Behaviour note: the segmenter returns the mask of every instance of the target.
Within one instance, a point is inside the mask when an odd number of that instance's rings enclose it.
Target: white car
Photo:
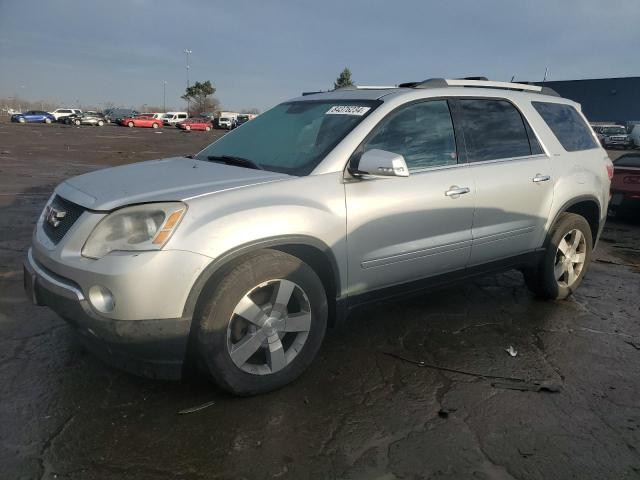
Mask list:
[[[640,148],[640,124],[635,124],[637,125],[634,125],[629,135],[630,135],[634,147],[639,148]]]
[[[55,118],[57,122],[60,118],[62,118],[75,114],[79,114],[83,113],[81,109],[64,108],[60,108],[50,112]]]
[[[163,123],[166,127],[166,125],[174,125],[188,118],[188,112],[166,112],[162,118]]]

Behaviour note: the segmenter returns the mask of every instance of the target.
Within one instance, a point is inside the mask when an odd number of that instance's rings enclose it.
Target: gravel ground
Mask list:
[[[566,302],[541,302],[529,295],[518,272],[482,278],[400,302],[376,304],[353,314],[345,326],[330,333],[318,359],[298,381],[280,391],[254,398],[231,398],[200,376],[175,383],[138,378],[106,366],[79,346],[70,327],[49,310],[32,306],[23,295],[21,263],[29,244],[34,222],[55,184],[67,177],[112,165],[195,152],[221,134],[164,130],[0,124],[0,479],[226,479],[255,478],[418,479],[640,479],[640,221],[637,216],[608,223],[589,272],[579,292]],[[213,405],[194,413],[178,416],[179,410],[213,401]],[[519,352],[514,358],[504,351],[511,345]]]

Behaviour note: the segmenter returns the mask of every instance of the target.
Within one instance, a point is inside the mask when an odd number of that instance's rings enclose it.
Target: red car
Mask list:
[[[134,127],[142,127],[161,128],[163,125],[162,121],[158,119],[151,116],[139,115],[133,117],[129,117],[123,118],[121,122],[123,126]]]
[[[188,131],[193,130],[197,130],[210,131],[212,127],[210,121],[206,118],[189,118],[177,124],[177,128]]]
[[[619,211],[640,208],[640,154],[636,153],[628,153],[619,157],[613,162],[614,168],[614,172],[611,184],[611,198],[609,204],[609,214],[613,216]]]

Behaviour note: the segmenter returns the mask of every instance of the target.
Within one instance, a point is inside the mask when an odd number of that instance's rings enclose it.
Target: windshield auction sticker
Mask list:
[[[348,115],[361,116],[365,114],[366,112],[370,110],[370,107],[352,105],[348,105],[344,106],[337,105],[330,108],[325,114],[344,115]]]

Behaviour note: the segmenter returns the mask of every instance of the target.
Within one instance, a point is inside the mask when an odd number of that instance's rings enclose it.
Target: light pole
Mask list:
[[[189,76],[190,64],[189,59],[190,61],[190,54],[193,52],[189,49],[185,49],[184,52],[186,55],[186,71],[187,87],[187,91],[189,87]],[[189,99],[187,97],[187,113],[189,113],[190,103]],[[184,93],[188,94],[188,91]]]
[[[165,80],[163,80],[163,113],[166,113],[166,89],[167,81]]]

